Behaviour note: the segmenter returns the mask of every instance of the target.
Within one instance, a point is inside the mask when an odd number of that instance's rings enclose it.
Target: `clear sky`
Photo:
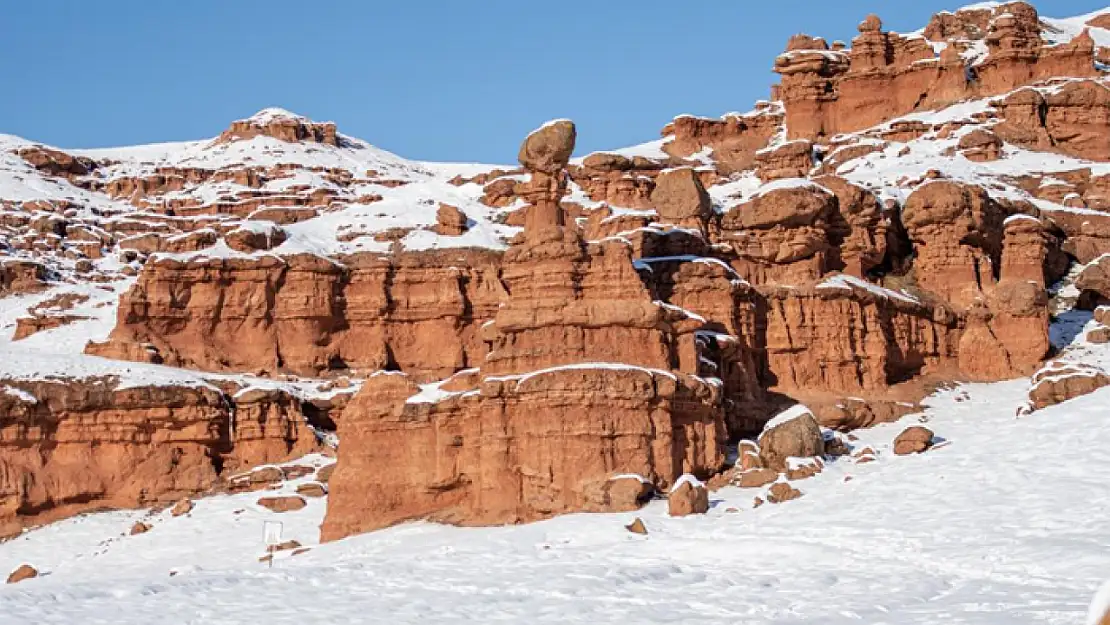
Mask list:
[[[968,3],[937,0],[563,0],[555,3],[532,0],[319,0],[312,2],[285,0],[0,0],[0,74],[4,87],[0,103],[0,131],[64,147],[94,147],[204,138],[218,134],[230,121],[276,105],[321,121],[336,121],[340,131],[410,158],[511,163],[524,134],[549,118],[570,117],[579,125],[579,153],[634,144],[657,138],[659,129],[678,113],[709,115],[748,110],[776,78],[768,70],[792,33],[803,32],[848,41],[867,12],[878,12],[889,29],[907,31],[924,26],[932,13]],[[1037,4],[1046,16],[1065,17],[1107,7],[1107,0],[1043,0]]]

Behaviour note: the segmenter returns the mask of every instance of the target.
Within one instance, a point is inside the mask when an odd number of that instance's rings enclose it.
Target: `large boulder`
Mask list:
[[[194,507],[194,503],[186,498],[178,501],[171,510],[171,515],[174,517],[178,517],[190,513]]]
[[[1029,392],[1030,409],[1038,410],[1089,394],[1110,384],[1110,377],[1103,370],[1084,364],[1063,364],[1051,363],[1032,377],[1033,385]]]
[[[572,121],[563,119],[551,121],[529,134],[521,146],[518,155],[519,162],[529,170],[550,173],[554,173],[565,168],[575,147],[576,137],[576,128]]]
[[[441,203],[437,211],[437,223],[434,229],[438,234],[449,236],[459,236],[465,233],[469,229],[468,225],[469,221],[465,213],[458,208],[452,205]]]
[[[759,438],[760,457],[764,466],[777,471],[786,471],[789,458],[821,457],[824,453],[824,440],[819,424],[809,409],[801,405],[797,405],[783,412],[768,422]]]
[[[682,476],[671,490],[668,499],[668,509],[671,516],[679,517],[694,514],[703,514],[709,510],[708,490],[704,484],[689,474]]]
[[[991,161],[1000,159],[1003,145],[1002,141],[992,132],[982,129],[977,129],[959,138],[958,148],[967,160],[978,162]]]
[[[934,433],[927,428],[919,426],[912,426],[903,431],[894,441],[894,455],[908,455],[922,453],[928,450],[933,444]]]
[[[34,578],[38,576],[38,572],[32,565],[24,564],[14,570],[7,579],[7,584],[14,584],[25,580]]]
[[[1106,303],[1110,303],[1110,254],[1104,254],[1086,265],[1080,272],[1076,280],[1075,285],[1080,292],[1079,306],[1090,309]]]
[[[770,503],[782,503],[800,498],[804,494],[792,486],[787,482],[777,482],[768,490],[767,499]]]
[[[688,220],[705,220],[711,215],[711,203],[710,198],[696,172],[691,168],[680,168],[665,171],[657,177],[655,188],[651,195],[651,200],[657,212],[664,221],[675,223],[682,223]]]
[[[307,502],[303,497],[297,496],[277,496],[273,497],[266,497],[260,498],[257,502],[258,505],[268,509],[273,512],[278,513],[282,513],[300,510],[307,506]]]

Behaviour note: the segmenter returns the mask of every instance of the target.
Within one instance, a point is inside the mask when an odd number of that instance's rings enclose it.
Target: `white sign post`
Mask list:
[[[274,548],[282,542],[282,535],[283,525],[281,522],[269,521],[264,521],[264,542],[266,545],[269,556],[269,567],[272,568]]]

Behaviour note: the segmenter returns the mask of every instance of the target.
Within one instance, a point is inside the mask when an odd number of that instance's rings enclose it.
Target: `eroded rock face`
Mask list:
[[[779,133],[783,122],[783,112],[779,105],[772,103],[762,103],[751,113],[744,115],[729,115],[720,119],[713,119],[688,116],[677,117],[663,131],[663,136],[673,136],[672,140],[665,144],[664,149],[670,154],[682,159],[709,149],[723,174],[750,168],[758,151],[766,147],[774,136]]]
[[[151,349],[135,350],[133,345],[150,345],[159,363],[210,370],[283,371],[312,375],[328,369],[355,368],[372,370],[396,367],[441,378],[480,360],[486,353],[477,329],[492,316],[504,291],[499,278],[499,253],[464,250],[405,254],[391,258],[369,255],[349,257],[342,264],[309,255],[280,258],[266,256],[253,259],[198,259],[188,262],[167,259],[145,265],[137,284],[121,300],[117,325],[106,345],[90,346],[90,352],[122,359],[151,358]]]
[[[325,541],[419,517],[471,526],[534,520],[569,511],[608,511],[628,508],[626,497],[614,498],[612,476],[634,473],[664,488],[686,471],[708,475],[722,463],[723,428],[713,409],[711,388],[686,379],[633,367],[625,369],[562,369],[521,377],[489,376],[475,392],[465,392],[436,403],[405,403],[419,390],[404,376],[381,375],[369,380],[340,422],[340,435],[344,441],[337,470],[330,480],[329,509],[321,532]],[[369,482],[362,477],[372,468],[381,478]]]
[[[1104,161],[1110,159],[1110,148],[1104,138],[1110,129],[1110,90],[1104,84],[1094,81],[1078,81],[1065,84],[1046,95],[1035,89],[1022,89],[995,103],[1003,121],[996,129],[997,134],[1007,141],[1035,150],[1058,152],[1079,158]]]
[[[1089,309],[1093,309],[1102,305],[1110,303],[1110,255],[1104,255],[1084,266],[1076,281],[1076,287],[1080,292],[1080,305]]]
[[[934,181],[921,186],[908,198],[902,212],[903,222],[917,252],[915,267],[918,284],[958,306],[967,306],[976,300],[983,289],[997,279],[1001,260],[1001,236],[1004,213],[981,188],[945,181]]]
[[[450,390],[429,401],[409,376],[380,373],[367,381],[340,420],[341,451],[337,468],[329,483],[330,504],[322,531],[324,541],[421,517],[461,524],[491,524],[529,521],[569,511],[625,510],[640,504],[647,489],[668,489],[684,473],[707,477],[722,467],[725,435],[720,389],[696,375],[699,349],[694,332],[700,325],[689,313],[670,309],[655,300],[635,269],[628,246],[616,241],[587,244],[555,215],[553,221],[532,222],[503,259],[502,276],[509,295],[482,334],[492,348],[477,372],[451,380]],[[362,479],[369,469],[381,474],[381,480]]]
[[[824,40],[806,37],[792,39],[787,51],[776,59],[774,70],[783,77],[778,92],[785,109],[785,122],[790,138],[819,139],[859,130],[918,110],[943,107],[965,99],[1004,94],[1022,86],[1055,76],[1094,77],[1094,45],[1089,36],[1080,36],[1068,44],[1049,46],[1040,39],[1040,20],[1034,7],[1023,2],[1011,2],[997,7],[937,15],[926,30],[926,39],[882,31],[881,20],[869,18],[860,25],[860,34],[852,42],[850,51],[831,51]],[[959,54],[972,40],[984,43],[989,53],[970,70]],[[949,44],[938,58],[928,40]]]
[[[734,250],[742,263],[733,263],[739,273],[751,282],[758,284],[768,282],[803,283],[816,278],[824,273],[831,244],[829,240],[829,222],[836,208],[836,197],[823,189],[799,182],[769,190],[748,202],[732,208],[722,217],[720,240]]]
[[[781,145],[773,149],[769,148],[756,152],[755,163],[758,176],[764,182],[769,182],[780,179],[799,178],[804,178],[814,166],[813,145],[809,140],[796,140]]]
[[[45,522],[91,509],[107,507],[136,507],[172,501],[217,487],[224,472],[259,462],[281,461],[318,448],[305,416],[280,418],[280,401],[270,405],[264,397],[243,397],[242,410],[236,414],[237,428],[231,429],[232,413],[238,406],[236,399],[211,388],[167,387],[115,388],[111,380],[90,381],[8,382],[7,387],[19,390],[0,394],[0,536],[9,535],[28,525]]]
[[[952,369],[957,357],[959,337],[958,318],[942,306],[933,306],[890,291],[866,287],[864,282],[833,281],[808,289],[762,288],[767,298],[765,345],[768,369],[776,387],[785,390],[833,390],[849,395],[878,390],[927,372],[941,372]]]
[[[662,220],[681,226],[691,226],[704,230],[712,212],[712,208],[710,198],[695,171],[690,168],[680,168],[666,171],[657,177],[655,187],[650,197],[652,203]]]

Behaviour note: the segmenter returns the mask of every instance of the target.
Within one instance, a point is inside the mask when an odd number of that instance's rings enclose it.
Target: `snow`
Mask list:
[[[650,484],[652,480],[649,480],[643,476],[639,474],[620,474],[609,478],[609,481],[614,481],[626,479],[634,479],[644,484]]]
[[[9,386],[4,386],[2,390],[6,394],[14,397],[24,403],[33,404],[37,404],[38,402],[37,398],[31,394],[27,392],[17,388]]]
[[[718,265],[727,270],[734,278],[739,279],[739,274],[729,265],[720,259],[712,257],[705,257],[690,255],[684,255],[680,256],[650,257],[634,260],[633,264],[636,269],[644,269],[652,271],[652,264],[657,263],[680,262],[693,262],[697,263]]]
[[[420,385],[421,391],[417,394],[410,397],[406,400],[406,404],[431,404],[438,403],[446,399],[459,396],[465,394],[465,392],[455,392],[442,390],[440,387],[446,380],[444,381]]]
[[[1102,625],[1106,616],[1110,615],[1110,580],[1101,587],[1092,600],[1084,625]]]
[[[694,476],[690,474],[684,474],[677,480],[676,480],[671,489],[671,493],[676,492],[679,488],[685,484],[689,484],[694,488],[705,488],[705,484],[699,480]]]
[[[775,191],[787,189],[806,189],[814,191],[823,192],[830,195],[833,195],[831,191],[817,183],[805,178],[786,178],[777,180],[764,184],[757,190],[753,197],[759,197]]]
[[[1066,44],[1081,34],[1085,29],[1089,32],[1096,46],[1110,47],[1110,30],[1088,26],[1086,23],[1099,16],[1110,13],[1110,8],[1104,8],[1087,14],[1068,18],[1052,18],[1042,17],[1042,22],[1047,27],[1042,33],[1042,38],[1052,45]]]
[[[833,288],[837,289],[854,290],[858,289],[867,291],[885,299],[894,299],[913,304],[921,304],[919,300],[902,292],[885,288],[847,274],[839,274],[828,278],[816,285],[816,289],[828,289]]]
[[[308,118],[278,107],[269,107],[261,110],[245,120],[239,121],[247,121],[262,125],[268,124],[274,121],[281,120],[292,120],[305,122],[310,121]]]
[[[558,372],[572,370],[599,371],[603,370],[612,371],[634,371],[646,373],[650,376],[658,375],[677,380],[677,376],[669,371],[636,366],[623,363],[593,362],[585,362],[558,366],[537,370],[523,374],[485,377],[485,381],[516,381],[516,388],[519,389],[528,380]]]
[[[797,404],[781,412],[767,422],[764,426],[763,431],[766,432],[774,428],[799,418],[807,416],[812,416],[812,412],[805,406],[801,404]]]

